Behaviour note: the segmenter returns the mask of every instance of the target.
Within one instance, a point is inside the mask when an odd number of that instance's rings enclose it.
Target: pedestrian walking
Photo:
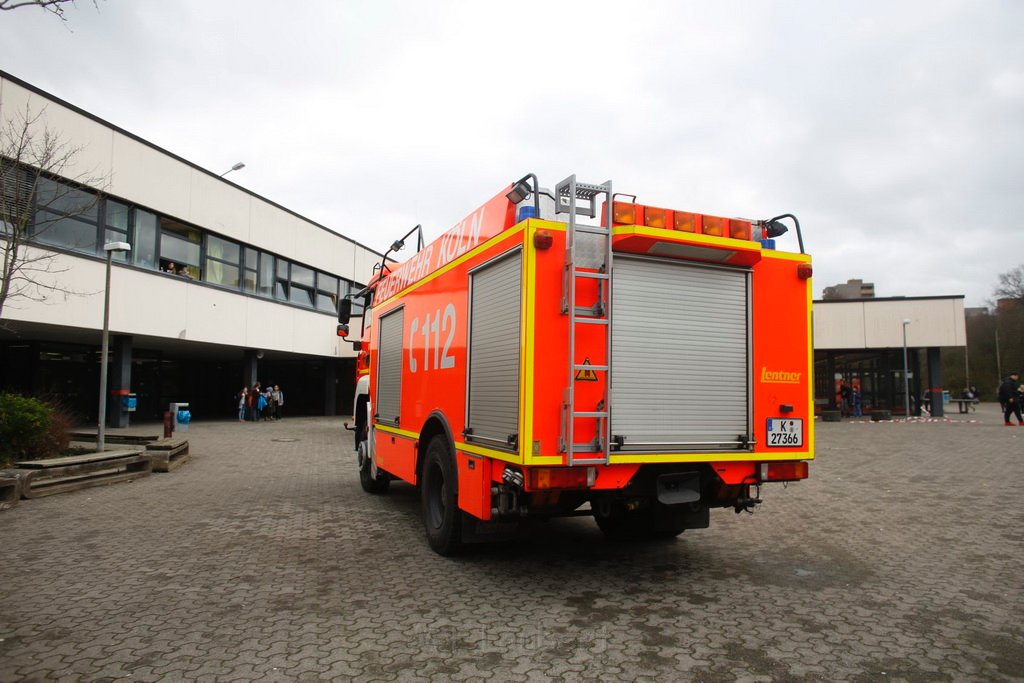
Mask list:
[[[1018,426],[1024,426],[1024,417],[1022,417],[1021,404],[1022,396],[1020,390],[1020,378],[1019,373],[1015,371],[1010,373],[1000,386],[998,396],[1000,402],[1003,407],[1004,415],[1004,426],[1013,426],[1011,419],[1011,415],[1015,415],[1018,422]]]

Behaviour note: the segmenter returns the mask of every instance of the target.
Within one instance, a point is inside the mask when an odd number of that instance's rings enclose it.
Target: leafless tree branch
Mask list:
[[[83,148],[70,144],[61,134],[48,126],[44,117],[45,109],[34,111],[28,102],[24,108],[0,124],[0,258],[0,319],[5,306],[18,299],[37,302],[49,301],[55,294],[64,297],[87,294],[63,286],[57,277],[68,269],[60,265],[59,254],[33,244],[46,241],[47,233],[65,219],[91,215],[95,224],[99,194],[95,191],[85,192],[78,187],[105,189],[106,179],[87,172],[69,177]]]
[[[65,5],[75,5],[77,0],[0,0],[0,11],[4,11],[17,9],[25,7],[37,7],[53,14],[61,20],[66,22],[67,18],[65,14]],[[97,0],[93,0],[93,5],[98,9]]]
[[[1006,272],[999,275],[999,283],[994,292],[997,299],[1013,299],[1024,303],[1024,263]]]

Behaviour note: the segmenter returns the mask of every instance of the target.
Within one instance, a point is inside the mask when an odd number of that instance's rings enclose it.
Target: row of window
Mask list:
[[[275,300],[283,301],[336,314],[339,298],[362,288],[360,284],[299,264],[275,255],[201,230],[185,223],[112,199],[104,198],[50,179],[39,178],[36,188],[34,218],[30,237],[36,242],[90,254],[102,253],[102,244],[109,242],[128,242],[132,248],[129,253],[115,252],[115,259],[144,268],[153,269]]]

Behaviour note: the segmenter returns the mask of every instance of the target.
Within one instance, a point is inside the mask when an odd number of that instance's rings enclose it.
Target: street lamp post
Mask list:
[[[220,175],[220,177],[223,177],[230,173],[230,172],[240,170],[245,167],[245,162],[237,162],[229,169]]]
[[[102,332],[100,381],[98,415],[97,451],[101,453],[105,450],[105,426],[107,399],[107,376],[109,337],[109,308],[111,281],[112,260],[114,252],[127,252],[131,250],[130,244],[126,242],[111,242],[104,244],[103,248],[107,255],[106,264],[106,275],[104,293],[103,325]]]
[[[908,420],[910,416],[909,374],[908,360],[907,337],[907,327],[911,322],[910,318],[902,320],[903,330],[903,368],[905,415]]]

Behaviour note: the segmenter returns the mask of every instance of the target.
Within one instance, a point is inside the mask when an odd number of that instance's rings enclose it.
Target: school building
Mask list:
[[[35,276],[57,287],[8,300],[0,318],[0,390],[60,398],[85,423],[98,416],[100,355],[106,269],[105,243],[128,242],[131,251],[114,253],[110,285],[109,328],[110,332],[108,424],[121,427],[130,419],[159,419],[171,402],[189,402],[194,419],[225,418],[237,413],[233,397],[243,385],[277,383],[285,393],[285,416],[350,414],[355,368],[353,347],[335,334],[338,299],[365,285],[383,255],[242,187],[149,142],[6,73],[0,71],[0,122],[16,128],[27,110],[36,120],[30,129],[39,136],[45,128],[80,150],[58,176],[5,160],[2,180],[4,213],[0,218],[0,241],[8,238],[20,191],[35,184],[28,254],[46,268]],[[127,394],[135,394],[135,413],[126,410]]]

